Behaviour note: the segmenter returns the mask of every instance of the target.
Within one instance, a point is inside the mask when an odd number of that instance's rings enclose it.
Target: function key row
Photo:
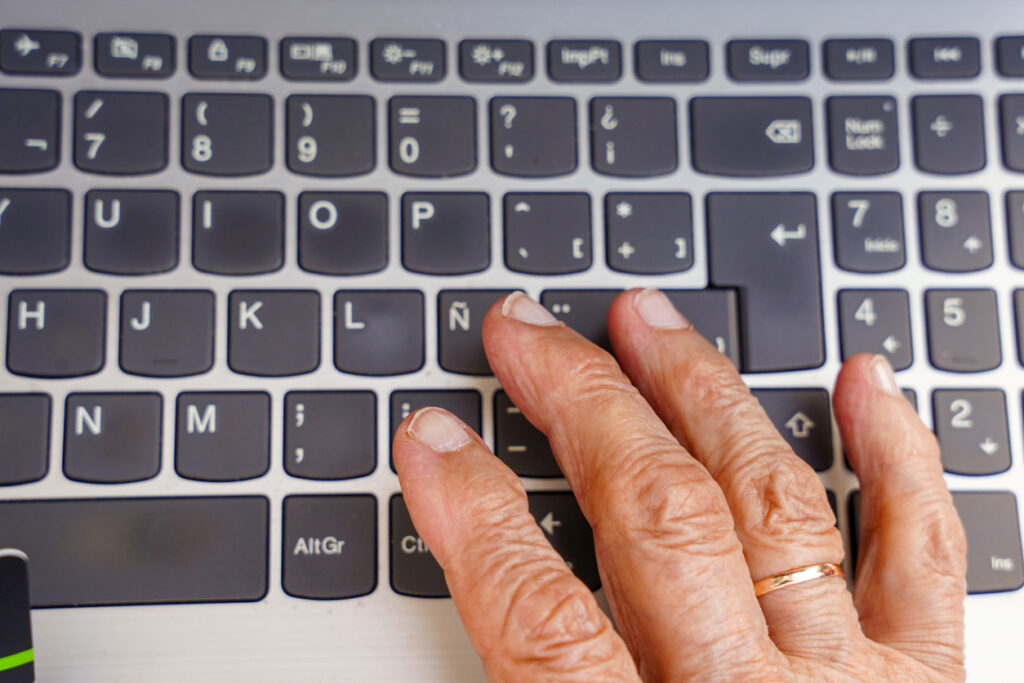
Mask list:
[[[0,69],[12,74],[71,75],[80,71],[81,36],[73,31],[0,30]],[[165,34],[139,33],[99,33],[95,38],[95,69],[102,75],[112,77],[165,78],[176,70],[175,37]],[[268,41],[259,35],[192,35],[188,42],[189,69],[194,78],[259,80],[267,74]],[[738,81],[800,81],[810,76],[810,43],[801,39],[731,40],[725,47],[729,76]],[[380,81],[432,82],[447,76],[446,41],[431,38],[383,37],[370,41],[370,72]],[[281,73],[287,79],[347,81],[356,77],[358,45],[351,37],[285,37],[280,44]],[[478,39],[461,40],[457,48],[461,76],[468,81],[495,82],[527,82],[535,75],[533,42],[520,39]],[[605,39],[550,40],[547,44],[548,76],[555,82],[611,82],[622,76],[622,43]],[[641,40],[634,44],[637,79],[649,82],[691,82],[705,80],[709,74],[709,45],[704,40]],[[922,37],[909,39],[907,49],[910,72],[920,79],[963,79],[976,77],[981,71],[981,42],[975,37]],[[895,47],[890,39],[867,38],[825,40],[822,49],[826,75],[833,80],[887,80],[895,73]],[[1004,36],[995,40],[995,59],[999,73],[1007,77],[1024,77],[1024,36]]]

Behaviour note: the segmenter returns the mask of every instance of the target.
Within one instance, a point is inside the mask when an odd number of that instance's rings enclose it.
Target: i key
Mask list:
[[[168,98],[164,93],[81,91],[75,97],[75,138],[74,157],[76,167],[86,171],[105,174],[146,174],[162,170],[167,164],[168,130]]]
[[[40,172],[56,167],[60,156],[60,123],[61,99],[58,91],[18,89],[0,89],[0,172],[7,173]]]
[[[966,475],[979,475],[996,474],[1010,468],[1011,457],[1005,396],[1001,390],[991,389],[948,389],[933,391],[933,404],[934,426],[940,446],[944,468],[947,472]]]
[[[929,354],[932,365],[939,369],[956,372],[977,372],[994,369],[1001,364],[1001,349],[995,291],[988,289],[970,290],[927,290],[925,299],[927,323]]]
[[[598,98],[591,99],[590,123],[592,148],[591,157],[595,170],[606,175],[633,177],[657,176],[671,173],[678,166],[675,101],[671,98]]]
[[[197,174],[231,176],[252,175],[267,171],[271,167],[273,156],[273,108],[271,99],[268,95],[193,93],[184,96],[182,103],[182,163],[186,170]]]
[[[576,104],[571,97],[496,97],[490,101],[491,163],[496,172],[507,175],[526,177],[548,177],[569,174],[577,168]]]
[[[128,290],[121,296],[120,345],[120,366],[125,372],[136,375],[160,377],[180,377],[204,373],[212,367],[214,343],[214,319],[215,297],[211,291],[156,291]]]
[[[396,173],[425,177],[446,177],[468,174],[476,168],[476,101],[470,97],[404,97],[393,97],[390,101],[390,165]]]
[[[230,300],[228,361],[230,366],[237,373],[264,376],[288,376],[312,372],[320,363],[320,297],[317,291],[232,291]]]
[[[71,194],[65,190],[22,189],[2,188],[0,192],[0,274],[38,274],[59,271],[68,266],[70,255],[70,236]],[[0,136],[3,129],[0,125]]]
[[[106,317],[106,294],[99,290],[14,290],[8,300],[7,367],[14,374],[36,377],[57,378],[83,376],[99,372],[104,364]]]
[[[199,271],[227,275],[245,275],[272,272],[283,266],[284,235],[284,196],[279,192],[247,192],[199,191],[193,197],[193,265]]]
[[[259,477],[268,472],[270,457],[270,396],[264,392],[205,392],[178,394],[176,415],[175,463],[177,473],[182,477],[203,481],[237,481]]]
[[[164,272],[174,269],[178,264],[179,222],[179,195],[172,191],[146,190],[95,190],[87,193],[85,201],[85,264],[89,269],[101,272],[126,275],[140,275]]]
[[[376,395],[370,391],[353,391],[331,392],[289,392],[285,398],[285,434],[284,449],[285,469],[292,476],[310,479],[327,480],[345,479],[370,475],[376,466]]]
[[[293,95],[287,99],[287,165],[293,172],[311,176],[338,177],[358,175],[371,172],[376,164],[375,147],[375,102],[370,96],[346,96],[334,95],[326,96]]]

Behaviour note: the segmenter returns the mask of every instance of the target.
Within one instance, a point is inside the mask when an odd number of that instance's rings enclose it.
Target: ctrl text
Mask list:
[[[424,541],[420,537],[413,535],[406,535],[401,540],[400,546],[403,553],[406,554],[420,554],[429,553],[429,549]]]

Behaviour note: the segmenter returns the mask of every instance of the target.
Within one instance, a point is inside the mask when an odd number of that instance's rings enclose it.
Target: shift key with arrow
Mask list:
[[[559,552],[576,575],[581,580],[593,591],[601,587],[594,551],[592,530],[579,508],[572,492],[529,492],[528,497],[529,508],[551,545]]]
[[[759,402],[772,423],[797,455],[816,471],[824,471],[831,467],[833,460],[832,434],[828,392],[824,389],[808,388],[804,389],[756,389],[751,392]]]

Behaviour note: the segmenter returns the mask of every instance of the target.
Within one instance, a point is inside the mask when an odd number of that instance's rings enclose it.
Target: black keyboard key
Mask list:
[[[833,234],[836,264],[846,270],[862,273],[874,273],[889,272],[902,268],[906,261],[902,204],[901,194],[894,192],[837,192],[832,195]]]
[[[591,266],[591,238],[590,197],[583,193],[507,193],[504,198],[504,249],[506,266],[513,271],[534,274],[560,274],[584,271]]]
[[[60,157],[60,124],[61,98],[59,92],[46,90],[0,89],[0,172],[5,173],[35,172],[48,170],[56,166]]]
[[[555,459],[546,436],[529,422],[522,413],[512,402],[503,390],[495,392],[494,406],[495,454],[519,476],[544,478],[561,477],[562,473]]]
[[[751,392],[758,400],[775,427],[797,455],[816,471],[823,471],[831,467],[833,461],[831,423],[828,392],[823,389],[756,389]]]
[[[390,165],[396,173],[424,177],[447,177],[467,174],[475,170],[477,162],[476,137],[476,101],[470,97],[393,97],[390,101]]]
[[[376,376],[404,374],[417,371],[423,366],[425,354],[424,300],[422,292],[411,290],[340,290],[334,296],[334,324],[335,328],[334,363],[339,371],[355,374]]]
[[[156,498],[65,500],[35,500],[0,502],[0,517],[6,522],[0,530],[0,545],[20,548],[32,557],[30,568],[33,607],[146,604],[194,602],[255,601],[265,596],[267,584],[268,502],[263,496],[232,497]],[[103,545],[81,542],[94,536],[103,529]]]
[[[270,169],[273,158],[273,105],[270,96],[253,94],[226,94],[192,93],[184,96],[182,103],[182,165],[190,172],[208,175],[235,176],[259,174]]]
[[[372,41],[370,48],[371,71],[375,79],[386,81],[429,82],[442,80],[446,74],[446,46],[443,40],[429,39],[395,38],[380,38]]]
[[[996,59],[999,71],[1005,77],[1024,77],[1024,36],[1003,36],[996,41]]]
[[[352,80],[356,76],[357,60],[357,47],[355,41],[348,38],[326,37],[288,37],[281,40],[280,67],[283,76],[291,80],[344,82]]]
[[[305,175],[332,177],[354,176],[369,173],[376,166],[375,139],[375,103],[371,97],[356,95],[293,95],[287,99],[287,163],[290,170]]]
[[[400,594],[418,597],[449,597],[449,593],[443,571],[434,558],[426,544],[416,531],[401,494],[395,494],[390,501],[390,569],[391,585],[394,591]]]
[[[796,81],[806,79],[810,72],[809,46],[805,40],[731,40],[727,45],[727,50],[730,76],[737,81]]]
[[[162,396],[156,393],[74,393],[68,395],[65,405],[64,457],[64,473],[69,479],[96,483],[125,483],[145,480],[154,477],[160,471],[162,434]]]
[[[549,76],[553,81],[572,82],[610,82],[618,80],[621,75],[621,46],[617,41],[605,40],[553,40],[548,43],[548,66]]]
[[[711,193],[707,198],[710,282],[715,287],[738,287],[740,300],[742,352],[742,369],[748,372],[779,371],[819,367],[824,361],[823,332],[815,197],[808,193]]]
[[[994,369],[1002,363],[996,296],[994,290],[976,289],[972,290],[927,290],[925,301],[929,354],[932,365],[938,369],[956,372],[977,372]]]
[[[176,192],[156,190],[94,190],[87,192],[85,200],[85,248],[84,261],[87,268],[100,272],[125,275],[138,275],[159,273],[173,270],[178,265],[179,223],[179,197]]]
[[[896,99],[885,96],[881,97],[832,97],[827,100],[828,113],[830,161],[833,169],[838,172],[853,175],[876,175],[896,171],[900,162]]]
[[[481,397],[478,391],[471,390],[402,390],[392,392],[390,398],[390,429],[389,433],[392,437],[403,420],[418,409],[431,406],[440,407],[453,413],[478,434],[482,431]],[[390,465],[394,471],[393,457]]]
[[[886,39],[835,39],[825,41],[824,48],[825,70],[828,77],[834,80],[885,80],[892,77],[895,63],[893,41]]]
[[[1016,324],[1016,336],[1019,362],[1024,366],[1024,290],[1017,288],[1014,292],[1014,309]]]
[[[966,475],[983,475],[1001,473],[1010,467],[1011,457],[1005,395],[1002,390],[990,389],[947,389],[934,391],[932,396],[933,404],[934,427],[940,446],[945,472]]]
[[[701,40],[643,40],[635,43],[635,62],[637,78],[643,81],[654,82],[696,82],[706,80],[709,74],[708,43]]]
[[[199,191],[193,197],[193,266],[199,271],[227,275],[243,275],[273,272],[283,266],[284,234],[284,196],[279,192],[263,192]]]
[[[532,79],[534,73],[533,56],[533,44],[526,40],[509,40],[470,39],[461,41],[459,47],[461,75],[465,80],[475,82],[525,82]]]
[[[610,193],[605,196],[606,253],[609,267],[620,272],[643,274],[660,274],[681,272],[693,267],[693,235],[691,197],[685,193]]]
[[[496,301],[512,292],[512,290],[477,290],[441,290],[438,295],[438,360],[441,367],[449,372],[472,375],[489,375],[493,374],[485,354],[481,336],[483,319],[490,308]]]
[[[44,190],[0,188],[0,274],[18,275],[57,272],[69,266],[70,236],[71,194],[65,190]]]
[[[307,271],[331,275],[352,275],[376,272],[384,269],[388,261],[387,226],[388,210],[386,194],[379,192],[304,192],[299,195],[299,235],[298,256],[300,266]]]
[[[1024,172],[1024,93],[1015,95],[1003,95],[1000,99],[1000,104],[1002,127],[1002,145],[1004,165],[1008,168],[1015,171]]]
[[[81,91],[75,97],[75,129],[74,162],[79,169],[95,173],[124,175],[154,173],[161,170],[167,165],[168,133],[168,99],[164,93],[91,91]]]
[[[691,139],[694,168],[704,173],[729,176],[756,177],[793,174],[810,171],[814,164],[811,109],[811,100],[801,97],[696,97],[691,100]]]
[[[43,478],[48,470],[51,400],[47,394],[0,394],[0,486],[32,482]]]
[[[205,373],[212,368],[214,352],[215,298],[211,291],[126,290],[121,297],[119,365],[123,371],[130,374],[155,377],[181,377]]]
[[[289,475],[306,479],[335,480],[367,476],[375,470],[377,457],[376,396],[372,391],[348,391],[336,392],[316,391],[312,392],[289,392],[285,397],[284,420],[284,466]]]
[[[915,157],[917,165],[921,170],[938,174],[964,174],[981,170],[986,163],[982,102],[979,96],[959,95],[955,96],[917,96],[912,99],[914,125]]]
[[[318,292],[274,290],[270,291],[239,290],[231,293],[229,300],[229,322],[228,359],[231,369],[238,373],[262,376],[288,376],[310,373],[320,365],[320,297]]]
[[[571,492],[530,492],[528,496],[529,510],[551,544],[560,554],[577,577],[593,592],[601,586],[594,550],[592,529],[580,510],[577,501]]]
[[[256,80],[263,78],[267,68],[267,44],[264,38],[257,36],[219,35],[194,35],[189,40],[189,52],[190,70],[194,77],[204,79],[233,79]]]
[[[571,173],[577,168],[577,136],[575,99],[565,97],[495,97],[490,103],[491,162],[495,171],[502,174],[523,177],[549,177]]]
[[[953,501],[966,533],[968,544],[967,588],[970,594],[1011,591],[1024,587],[1024,559],[1021,547],[1021,535],[1016,498],[1012,492],[998,491],[964,492],[954,491]]]
[[[175,467],[179,476],[202,481],[223,482],[244,480],[260,477],[268,471],[270,459],[270,396],[264,392],[203,392],[178,394],[176,411]]]
[[[1011,191],[1006,193],[1006,212],[1009,237],[1010,255],[1013,265],[1019,268],[1024,268],[1024,191]]]
[[[105,355],[106,294],[98,290],[13,290],[8,298],[7,367],[12,374],[50,378],[60,378],[82,376],[97,373],[103,368]]]
[[[980,44],[976,38],[958,37],[948,38],[922,38],[912,39],[909,44],[910,67],[914,77],[925,79],[956,79],[973,78],[980,73]]]
[[[695,328],[699,332],[736,366],[740,366],[740,352],[737,301],[736,291],[726,289],[704,289],[696,290],[666,289],[662,291],[677,309],[683,313]]]
[[[591,99],[591,158],[595,170],[606,175],[630,177],[642,177],[669,174],[677,168],[676,106],[673,98],[598,98]]]
[[[968,272],[982,270],[993,264],[992,239],[988,193],[980,191],[963,192],[923,192],[919,194],[919,214],[921,237],[922,258],[926,266],[933,269],[948,272]]]
[[[540,302],[558,319],[592,342],[610,352],[612,351],[607,324],[608,311],[612,302],[623,291],[618,289],[559,290],[549,289],[541,293]]]
[[[81,58],[80,37],[78,33],[67,31],[47,31],[27,29],[10,29],[0,31],[0,69],[10,74],[35,75],[72,75],[79,71]]]
[[[490,264],[491,241],[489,195],[478,192],[434,192],[430,193],[405,193],[402,197],[402,260],[404,268],[410,271],[436,275],[450,275],[471,273],[485,270]]]
[[[96,71],[102,75],[112,77],[155,78],[166,78],[172,75],[176,68],[175,37],[165,34],[121,33],[101,33],[96,35],[94,57]]]
[[[865,352],[884,355],[896,371],[910,366],[913,362],[908,293],[904,290],[886,289],[842,289],[838,294],[841,351],[843,360],[856,354]]]

